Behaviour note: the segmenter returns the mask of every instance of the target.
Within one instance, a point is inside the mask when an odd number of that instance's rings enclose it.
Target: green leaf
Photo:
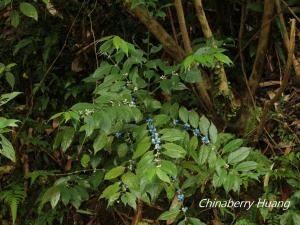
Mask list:
[[[98,107],[94,104],[90,103],[89,103],[82,102],[78,103],[72,106],[71,109],[73,111],[78,112],[82,112],[80,111],[84,112],[86,110],[94,110]]]
[[[219,52],[214,55],[217,60],[227,65],[230,65],[234,63],[230,60],[230,59],[229,57],[222,53]]]
[[[180,107],[179,112],[179,118],[185,123],[187,123],[188,122],[189,114],[188,110],[184,107]]]
[[[18,122],[20,121],[13,119],[7,119],[3,117],[0,117],[0,129],[2,129],[8,127],[16,127],[18,126],[17,123]]]
[[[98,154],[96,153],[101,150],[106,146],[108,138],[107,140],[107,136],[106,133],[102,132],[100,132],[102,133],[98,135],[96,139],[95,139],[93,144],[94,154]]]
[[[122,195],[121,200],[124,204],[126,206],[127,204],[133,208],[134,209],[136,209],[136,199],[135,195],[131,194],[133,193],[127,192],[126,193]]]
[[[156,173],[159,179],[167,183],[170,183],[170,180],[168,176],[161,168],[157,168],[156,171]]]
[[[184,148],[176,144],[172,143],[168,143],[161,146],[165,149],[167,150],[162,152],[162,153],[172,158],[184,158],[186,154],[186,152]]]
[[[86,82],[95,82],[102,79],[106,76],[109,75],[113,67],[114,66],[107,63],[102,63],[94,72],[93,74],[88,77],[84,79],[82,79]]]
[[[14,75],[10,72],[6,72],[5,74],[5,78],[8,83],[13,90],[15,83],[15,79]]]
[[[120,186],[118,182],[117,182],[113,184],[108,186],[103,192],[100,197],[101,200],[101,198],[105,198],[107,199],[111,196],[115,194],[120,190]]]
[[[38,13],[35,7],[31,4],[27,2],[21,2],[20,5],[20,11],[26,16],[32,18],[37,21],[38,19]]]
[[[117,151],[119,158],[121,158],[125,157],[129,149],[127,144],[126,143],[122,143],[118,145],[117,150]]]
[[[201,220],[197,218],[189,217],[188,219],[189,223],[191,223],[193,225],[207,225],[205,223],[201,222]]]
[[[45,203],[50,202],[53,209],[56,206],[60,197],[60,191],[59,186],[55,186],[57,185],[50,187],[43,195],[41,199],[40,205],[39,206],[39,210],[41,210]]]
[[[186,220],[184,219],[180,221],[177,225],[186,225]]]
[[[84,154],[81,159],[81,164],[84,168],[88,167],[88,163],[90,162],[90,156],[88,154]]]
[[[118,177],[124,173],[125,169],[125,167],[121,166],[117,166],[119,167],[116,167],[112,169],[106,173],[104,179],[106,180],[110,180]]]
[[[58,131],[58,132],[55,137],[54,140],[53,145],[52,149],[53,147],[53,151],[54,150],[58,149],[61,144],[61,143],[63,136],[63,131]]]
[[[231,190],[236,191],[234,192],[239,192],[241,183],[241,181],[239,177],[232,173],[229,173],[224,179],[224,183],[223,185],[226,192],[227,193]]]
[[[193,64],[194,59],[193,55],[189,55],[191,56],[187,56],[183,61],[182,64],[184,68],[185,69],[186,69],[191,66],[192,62]]]
[[[108,112],[102,111],[98,113],[94,113],[92,116],[95,120],[96,122],[98,118],[100,121],[99,120],[101,130],[102,130],[107,133],[109,133],[110,130],[112,125],[112,119],[111,115]]]
[[[12,224],[14,225],[17,217],[17,211],[18,207],[25,197],[24,185],[20,185],[10,184],[9,187],[11,187],[7,190],[1,190],[0,197],[1,205],[2,203],[2,201],[8,205],[9,205],[11,213],[12,219]]]
[[[156,166],[152,165],[151,167],[150,165],[146,168],[144,168],[145,172],[144,173],[145,178],[147,178],[147,180],[151,182],[155,176],[156,172]]]
[[[20,17],[18,11],[13,10],[10,16],[11,25],[16,28],[18,27],[20,21]]]
[[[217,160],[217,156],[216,151],[212,148],[211,147],[210,153],[208,157],[208,160],[209,168],[215,168],[216,166]]]
[[[170,184],[171,185],[164,185],[165,191],[167,195],[167,197],[169,201],[173,199],[175,194],[175,189],[174,185]]]
[[[244,162],[243,162],[237,165],[235,169],[239,171],[247,172],[248,171],[256,169],[257,165],[257,163],[253,161],[246,161]]]
[[[175,120],[178,116],[179,106],[179,104],[178,103],[174,103],[170,108],[169,106],[169,111],[171,118]]]
[[[181,75],[184,81],[185,81],[189,83],[194,83],[201,82],[202,78],[200,70],[194,69],[189,69],[191,70],[187,70],[186,73],[184,73]]]
[[[190,140],[189,145],[189,151],[195,151],[197,149],[198,145],[198,140],[197,136],[193,136]]]
[[[213,176],[212,182],[213,186],[213,187],[217,188],[222,186],[224,180],[227,175],[227,172],[223,170],[221,170],[219,176],[216,172]]]
[[[131,7],[130,8],[131,10],[135,8],[140,5],[145,5],[145,0],[133,0],[129,3],[131,3]]]
[[[204,165],[202,164],[206,163],[207,160],[211,150],[208,146],[204,145],[202,145],[200,149],[199,154],[198,161],[199,165]]]
[[[137,145],[135,152],[133,154],[132,159],[135,159],[141,156],[150,149],[151,145],[150,138],[148,137],[146,137],[142,139]]]
[[[6,70],[6,66],[2,63],[0,63],[0,75],[2,75],[2,73]]]
[[[0,136],[1,139],[0,144],[1,145],[0,154],[1,154],[12,161],[12,162],[16,162],[16,159],[15,152],[12,145],[9,141],[9,140],[5,138],[1,133]]]
[[[131,191],[133,190],[137,190],[139,186],[139,180],[138,175],[137,177],[134,173],[130,172],[126,172],[128,173],[123,174],[121,178],[123,183],[126,184]]]
[[[235,150],[242,146],[243,142],[244,142],[243,139],[235,139],[231,141],[225,145],[223,149],[224,153],[230,152]]]
[[[246,147],[242,147],[237,150],[229,154],[228,159],[228,163],[231,164],[235,164],[243,160],[248,157],[248,156],[250,152],[251,148]]]
[[[173,176],[175,176],[173,177],[177,176],[177,169],[176,165],[172,162],[170,161],[165,160],[161,161],[161,170],[162,170],[168,174],[168,175]]]
[[[157,100],[152,99],[148,98],[143,101],[147,109],[147,110],[152,111],[154,111],[161,108],[162,107],[160,102]]]
[[[122,40],[120,47],[120,48],[126,55],[127,57],[128,55],[128,49],[129,51],[128,45],[126,41]]]
[[[206,136],[208,135],[208,131],[210,126],[210,121],[204,116],[203,115],[200,119],[199,124],[199,128],[202,134]]]
[[[292,215],[293,220],[294,224],[295,225],[300,225],[300,214],[299,214],[295,212],[293,212]]]
[[[13,55],[15,56],[20,50],[24,48],[33,43],[33,39],[31,38],[24,38],[18,42],[14,47]]]
[[[11,92],[13,93],[2,94],[0,97],[0,106],[4,105],[5,104],[16,97],[17,96],[21,94],[23,92]]]
[[[28,179],[29,178],[31,179],[30,184],[31,185],[33,185],[37,178],[41,176],[42,177],[46,179],[47,179],[48,176],[52,176],[56,174],[55,173],[51,171],[43,170],[34,170],[34,171],[29,173],[28,175]]]
[[[209,136],[212,143],[216,143],[217,141],[218,136],[218,132],[217,129],[213,123],[212,122],[209,128]]]
[[[50,203],[52,208],[54,209],[58,203],[58,202],[60,198],[60,194],[61,196],[60,191],[55,191],[57,192],[54,192],[50,199]]]
[[[5,70],[8,71],[12,70],[10,69],[16,66],[18,64],[14,63],[11,63],[7,65],[6,66]]]
[[[197,128],[199,124],[199,117],[198,113],[194,111],[190,111],[189,114],[189,123],[193,126],[191,127]]]
[[[170,122],[170,117],[164,114],[161,114],[153,117],[154,122],[154,126],[161,126],[167,124],[168,124],[169,120]]]
[[[49,121],[57,118],[64,114],[64,112],[59,112],[61,113],[57,113],[50,117]]]
[[[72,127],[67,127],[63,130],[62,134],[61,147],[63,152],[64,152],[68,149],[72,142],[75,132],[74,128]]]
[[[117,50],[119,49],[123,41],[119,36],[114,36],[113,38],[113,42],[114,46]]]
[[[49,0],[42,0],[45,5],[47,6],[49,4]]]
[[[180,209],[178,206],[174,208],[169,210],[170,211],[167,211],[163,213],[159,216],[158,220],[172,220],[176,219],[177,215],[180,213]]]
[[[169,129],[164,129],[160,131],[161,135],[162,133],[161,140],[168,142],[171,142],[180,141],[184,139],[184,134],[181,130],[173,128]]]

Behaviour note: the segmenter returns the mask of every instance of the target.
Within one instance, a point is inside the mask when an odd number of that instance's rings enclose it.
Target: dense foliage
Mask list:
[[[300,5],[298,1],[267,0],[263,1],[241,0],[219,0],[203,1],[176,1],[138,0],[66,1],[46,0],[38,1],[0,0],[0,19],[2,32],[0,36],[0,224],[41,225],[64,224],[115,224],[148,225],[153,224],[204,225],[234,224],[238,225],[267,224],[300,225],[300,113],[300,78],[299,25]],[[201,202],[208,199],[226,202],[230,201],[267,202],[261,207],[215,207],[211,205],[203,208]],[[279,207],[273,202],[288,203]]]

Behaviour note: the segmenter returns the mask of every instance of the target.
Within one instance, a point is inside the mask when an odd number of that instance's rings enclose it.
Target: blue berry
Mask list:
[[[207,136],[205,136],[201,138],[202,143],[205,144],[209,144],[210,142]]]
[[[148,125],[152,123],[153,123],[153,119],[150,118],[146,120],[146,121]]]
[[[184,200],[184,194],[179,194],[178,193],[177,198],[179,202],[183,202]]]
[[[183,127],[184,129],[189,130],[190,128],[190,124],[186,123],[183,125]]]
[[[149,131],[151,132],[155,132],[156,130],[156,128],[152,125],[148,125]]]
[[[194,136],[199,136],[200,134],[200,132],[198,128],[194,129],[193,132]]]

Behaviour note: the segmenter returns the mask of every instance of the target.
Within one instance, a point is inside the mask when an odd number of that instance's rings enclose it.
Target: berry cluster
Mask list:
[[[154,146],[154,148],[158,153],[161,149],[161,141],[159,137],[159,135],[156,128],[153,123],[154,122],[153,119],[150,118],[146,120],[148,127],[148,129],[151,135],[151,141]]]
[[[183,193],[179,193],[177,196],[177,200],[182,203],[183,203],[184,199],[184,197],[185,197]]]
[[[161,140],[157,131],[156,127],[154,125],[154,120],[151,118],[149,118],[146,120],[149,132],[150,132],[152,145],[154,145],[155,155],[155,159],[153,160],[157,163],[157,167],[159,167],[161,166],[160,162],[161,162],[160,156],[161,144]]]
[[[192,131],[194,136],[201,137],[201,139],[202,143],[206,145],[210,143],[208,136],[202,136],[199,129],[198,128],[192,129],[190,124],[188,123],[184,123],[183,126],[184,129],[188,131],[190,130]],[[173,123],[174,127],[178,125],[179,123],[179,121],[177,120],[173,120]]]
[[[181,191],[182,190],[178,190],[177,193],[178,193],[177,196],[176,195],[178,201],[183,204],[185,196],[184,195]],[[188,209],[188,207],[186,206],[184,207],[181,208],[181,209],[183,213],[186,213]]]

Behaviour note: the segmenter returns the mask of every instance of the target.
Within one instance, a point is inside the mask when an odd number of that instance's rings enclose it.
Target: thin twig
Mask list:
[[[170,20],[172,31],[173,37],[175,41],[177,47],[177,51],[180,52],[180,48],[177,36],[176,27],[175,29],[174,21],[171,9],[169,8],[171,7],[167,7],[168,12]]]
[[[128,225],[127,221],[124,219],[120,212],[116,209],[114,209],[114,211],[122,221],[124,225]]]
[[[77,174],[89,172],[101,171],[105,171],[105,169],[88,169],[84,170],[79,170],[67,173],[58,173],[50,174],[47,176],[67,176]]]
[[[245,50],[257,36],[265,26],[268,26],[278,15],[277,13],[275,14],[268,20],[263,24],[262,25],[250,38],[243,46],[241,49],[242,52],[245,51]],[[235,62],[239,57],[239,53],[234,57],[233,62]]]
[[[97,56],[96,41],[95,35],[93,27],[93,24],[91,16],[97,5],[97,0],[96,0],[93,8],[88,15],[90,23],[90,27],[93,39],[94,46],[94,50],[96,63],[97,69],[99,66],[99,62]]]
[[[296,14],[289,6],[284,0],[281,0],[281,1],[285,6],[291,13],[300,24],[300,19]]]
[[[252,103],[254,107],[256,106],[255,103],[255,101],[250,89],[248,81],[247,74],[245,66],[245,59],[242,50],[242,38],[244,33],[244,29],[246,18],[246,5],[243,1],[241,12],[240,24],[239,37],[238,44],[239,42],[239,52],[241,64],[242,71],[244,80],[248,91],[251,98]]]
[[[275,0],[276,7],[277,13],[279,17],[280,23],[280,29],[284,44],[287,50],[288,50],[289,45],[289,41],[288,32],[286,27],[284,18],[281,7],[280,2],[280,0]],[[293,66],[295,71],[296,77],[300,82],[300,64],[297,59],[294,53],[293,55]]]
[[[265,57],[267,52],[269,40],[269,35],[271,27],[271,24],[265,25],[268,21],[272,18],[274,10],[274,0],[264,0],[264,10],[262,22],[262,27],[256,52],[254,63],[252,67],[252,71],[250,76],[249,79],[249,85],[252,95],[254,95],[258,86],[259,82],[261,78],[262,74],[265,64]]]
[[[143,203],[139,198],[137,204],[137,210],[136,208],[135,214],[132,220],[131,225],[138,225],[138,224],[142,219],[142,217]]]
[[[62,54],[67,44],[68,39],[75,24],[82,10],[84,5],[85,5],[86,0],[84,0],[80,7],[78,12],[71,25],[66,36],[64,43],[58,54],[52,62],[44,74],[42,78],[38,84],[36,88],[31,95],[31,104],[29,109],[25,117],[19,130],[18,131],[17,136],[23,129],[25,124],[32,112],[34,102],[34,98],[40,89],[42,85],[45,81],[48,75],[49,75],[53,68],[55,64]]]
[[[295,39],[296,21],[295,19],[291,19],[291,23],[290,40],[288,52],[288,56],[282,81],[280,88],[278,90],[273,98],[265,103],[262,113],[261,119],[257,130],[257,139],[261,134],[263,130],[265,123],[266,122],[268,113],[272,105],[279,100],[287,85],[290,77],[290,71],[292,63],[294,50],[295,46]]]
[[[186,23],[183,7],[182,2],[181,0],[175,0],[174,4],[176,9],[179,26],[183,41],[184,45],[185,52],[188,54],[192,54],[193,52],[191,43],[187,28]],[[204,91],[201,95],[201,93],[197,93],[196,89],[200,90],[204,90],[205,87],[202,81],[197,85],[201,86],[198,88],[193,84],[190,85],[191,88],[195,95],[196,96],[198,97],[202,96],[206,96],[205,98],[205,102],[207,102],[204,107],[206,111],[207,111],[212,108],[207,106],[211,104],[210,102],[209,95],[208,97]],[[194,64],[193,67],[196,67]],[[200,70],[198,67],[197,70]],[[200,103],[201,105],[201,100]]]

